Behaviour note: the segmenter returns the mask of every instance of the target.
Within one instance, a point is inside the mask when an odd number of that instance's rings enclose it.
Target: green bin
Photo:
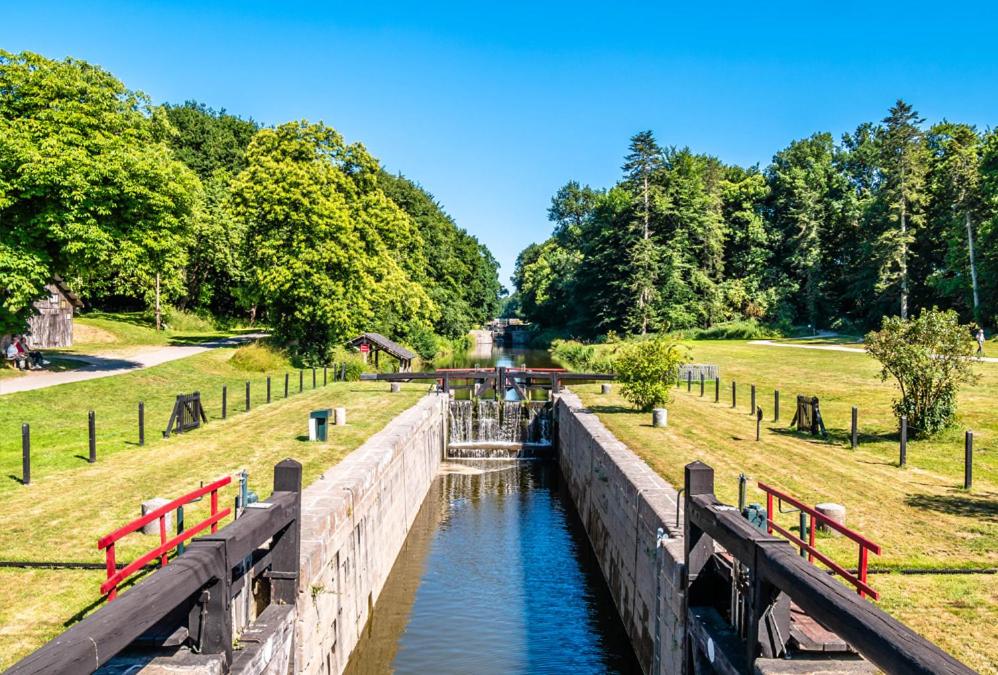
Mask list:
[[[309,441],[321,441],[323,442],[327,440],[328,428],[332,415],[332,409],[328,408],[311,411],[309,417]]]

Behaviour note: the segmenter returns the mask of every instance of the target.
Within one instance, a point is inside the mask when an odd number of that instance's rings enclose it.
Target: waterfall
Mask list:
[[[551,452],[552,409],[548,402],[540,402],[476,399],[464,401],[451,401],[449,409],[449,457],[499,458],[528,457]]]

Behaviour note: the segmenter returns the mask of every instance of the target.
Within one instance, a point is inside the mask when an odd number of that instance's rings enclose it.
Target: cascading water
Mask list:
[[[552,448],[551,431],[551,405],[546,402],[538,402],[477,399],[469,401],[451,401],[449,408],[449,431],[448,458],[490,458],[533,457],[550,453]]]

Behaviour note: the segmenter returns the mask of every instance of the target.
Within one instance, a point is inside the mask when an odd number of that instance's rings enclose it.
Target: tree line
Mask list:
[[[427,336],[459,337],[496,314],[500,289],[496,261],[486,247],[456,224],[429,192],[405,176],[389,174],[361,143],[349,143],[327,124],[296,121],[270,128],[196,102],[157,105],[101,68],[77,59],[54,60],[32,53],[0,54],[0,333],[21,331],[45,285],[59,274],[92,308],[131,309],[167,306],[217,317],[263,318],[292,353],[309,360],[323,359],[330,349],[362,331],[376,331],[412,344],[426,342]]]
[[[859,333],[892,314],[907,317],[919,308],[954,308],[964,320],[995,326],[998,304],[998,132],[946,121],[929,126],[910,105],[899,99],[880,123],[863,123],[837,140],[829,133],[816,133],[777,152],[768,167],[739,167],[687,148],[662,147],[650,130],[632,136],[619,183],[605,190],[570,181],[554,194],[548,214],[555,227],[551,237],[520,252],[513,277],[515,293],[510,310],[546,329],[588,339],[611,331],[633,333],[708,327],[730,320],[754,319],[786,328],[803,325]]]

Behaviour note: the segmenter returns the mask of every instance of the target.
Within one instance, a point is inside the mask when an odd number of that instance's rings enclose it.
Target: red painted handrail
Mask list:
[[[861,597],[871,596],[875,600],[879,599],[879,593],[867,584],[868,569],[868,555],[870,551],[880,556],[881,550],[879,545],[856,532],[790,496],[759,481],[757,486],[767,494],[767,532],[771,535],[774,529],[808,553],[808,560],[813,563],[816,558],[854,586]],[[859,545],[858,575],[853,574],[816,549],[815,530],[816,521],[837,531]],[[781,502],[785,502],[809,515],[808,535],[807,543],[773,521],[774,497]]]
[[[217,531],[218,522],[230,514],[231,509],[218,510],[218,490],[231,483],[231,476],[226,476],[169,502],[130,522],[107,535],[98,539],[97,546],[99,550],[105,550],[107,579],[100,587],[101,595],[107,594],[109,601],[116,598],[118,585],[153,559],[160,558],[160,565],[165,566],[168,562],[168,552],[179,544],[192,538],[210,526],[212,534]],[[158,519],[159,523],[160,544],[119,570],[115,558],[115,543],[123,537],[140,529]],[[166,516],[179,507],[200,499],[210,493],[210,516],[168,540],[166,534]]]

